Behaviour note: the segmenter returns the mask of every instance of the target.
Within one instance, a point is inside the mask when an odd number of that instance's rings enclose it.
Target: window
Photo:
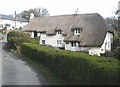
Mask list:
[[[57,40],[57,45],[61,45],[62,44],[62,40]]]
[[[69,44],[69,42],[66,42],[66,44]]]
[[[71,42],[71,45],[72,47],[76,47],[76,42]]]
[[[62,32],[63,31],[59,30],[58,29],[57,34],[62,34]]]
[[[34,37],[37,37],[37,33],[38,32],[34,31]]]
[[[45,40],[42,40],[42,45],[45,45]]]
[[[81,33],[81,29],[75,29],[74,32],[75,35],[79,35]]]

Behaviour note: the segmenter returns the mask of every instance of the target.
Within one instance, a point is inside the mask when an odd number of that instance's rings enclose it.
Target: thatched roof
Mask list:
[[[111,32],[112,32],[114,31],[110,28],[108,26],[102,17],[97,13],[92,13],[94,14],[85,14],[69,15],[58,16],[42,17],[36,17],[25,27],[24,28],[25,31],[34,31],[41,32],[46,31],[46,34],[51,35],[56,34],[56,30],[62,30],[64,34],[62,35],[66,35],[64,41],[75,41],[80,42],[80,45],[83,46],[100,46],[102,45],[106,35],[108,31]],[[82,31],[79,36],[75,36],[73,32],[73,29],[75,29],[78,28],[82,29]]]

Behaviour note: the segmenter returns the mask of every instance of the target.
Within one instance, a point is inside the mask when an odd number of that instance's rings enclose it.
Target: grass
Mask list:
[[[67,85],[65,81],[64,81],[59,77],[56,75],[55,74],[54,72],[53,72],[48,68],[42,64],[37,61],[34,60],[26,57],[17,53],[12,51],[12,52],[15,56],[19,56],[22,60],[26,62],[31,66],[34,68],[44,76],[48,82],[49,85]]]

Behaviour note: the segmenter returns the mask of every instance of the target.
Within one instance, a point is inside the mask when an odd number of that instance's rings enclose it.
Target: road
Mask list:
[[[27,63],[23,61],[19,58],[14,55],[8,51],[7,50],[5,45],[6,43],[6,36],[4,36],[4,39],[2,43],[2,85],[48,85],[47,81],[45,79],[40,73],[36,72],[36,70],[30,67]],[[1,46],[1,41],[0,44]]]

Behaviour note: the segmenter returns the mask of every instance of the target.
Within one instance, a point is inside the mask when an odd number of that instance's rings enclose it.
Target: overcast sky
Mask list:
[[[6,14],[6,15],[10,14],[14,14],[14,13],[16,10],[18,14],[19,13],[25,10],[27,10],[33,8],[43,7],[47,9],[49,12],[49,14],[53,16],[54,15],[59,15],[70,14],[74,14],[76,9],[78,8],[79,10],[79,14],[92,13],[99,13],[101,16],[106,17],[110,17],[115,15],[116,8],[117,10],[118,8],[118,1],[120,0],[0,0],[0,14]]]

